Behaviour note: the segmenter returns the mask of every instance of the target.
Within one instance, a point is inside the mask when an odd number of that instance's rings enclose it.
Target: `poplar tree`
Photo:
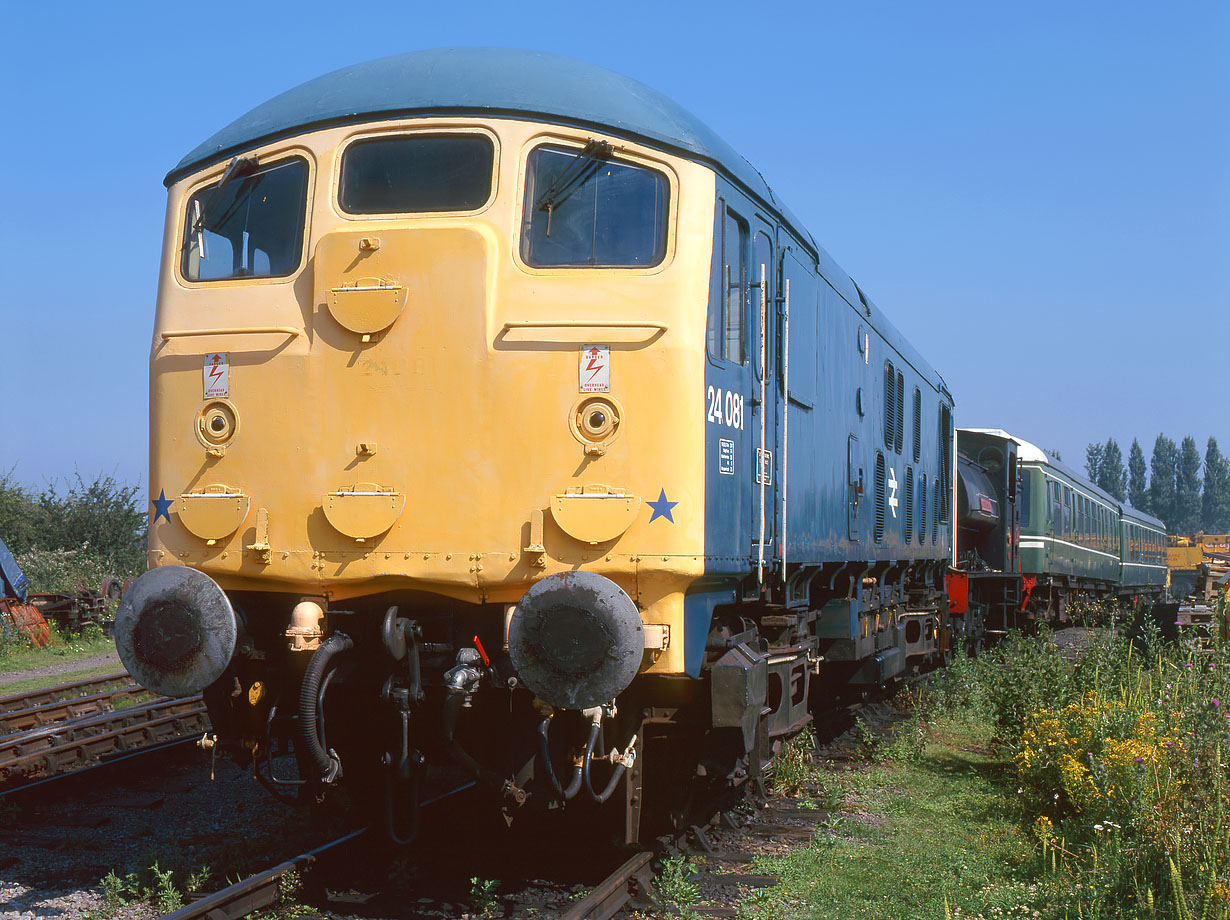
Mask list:
[[[1201,527],[1201,482],[1200,478],[1201,460],[1194,437],[1186,436],[1181,443],[1177,459],[1175,501],[1175,524],[1176,532],[1186,534],[1193,533]]]
[[[1098,469],[1098,475],[1095,481],[1097,485],[1120,501],[1125,500],[1127,474],[1124,468],[1121,450],[1113,438],[1109,438],[1102,448],[1101,458]]]
[[[1149,496],[1146,478],[1146,462],[1138,440],[1134,438],[1129,454],[1128,469],[1128,500],[1130,504],[1139,510],[1147,512],[1150,510]]]
[[[1209,437],[1204,462],[1204,475],[1202,509],[1202,520],[1203,528],[1206,533],[1223,533],[1230,532],[1230,464],[1220,451],[1215,438]]]
[[[1099,478],[1100,470],[1103,458],[1103,445],[1096,443],[1091,443],[1087,445],[1085,467],[1088,479],[1092,482],[1097,483]]]
[[[1151,514],[1163,521],[1170,533],[1176,533],[1175,502],[1175,491],[1178,455],[1178,451],[1174,442],[1163,434],[1159,434],[1155,442],[1150,463],[1149,508]]]

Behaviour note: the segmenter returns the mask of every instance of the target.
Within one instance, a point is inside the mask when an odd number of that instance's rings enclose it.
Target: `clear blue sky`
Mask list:
[[[259,102],[321,73],[374,57],[442,45],[507,45],[570,55],[625,73],[670,95],[704,120],[750,160],[813,233],[950,382],[961,425],[1005,427],[1081,465],[1088,440],[1140,438],[1148,455],[1157,432],[1230,440],[1230,4],[1117,2],[673,3],[284,3],[21,3],[8,6],[0,78],[5,92],[0,194],[0,469],[35,487],[78,471],[147,483],[147,367],[165,198],[162,177],[190,148]]]

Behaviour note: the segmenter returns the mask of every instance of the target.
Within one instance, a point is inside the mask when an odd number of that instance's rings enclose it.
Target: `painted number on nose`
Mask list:
[[[707,401],[708,405],[707,420],[709,422],[742,431],[744,424],[744,397],[740,394],[709,386],[707,392]]]

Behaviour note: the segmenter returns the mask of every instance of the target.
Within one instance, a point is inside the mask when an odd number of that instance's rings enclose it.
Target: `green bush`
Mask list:
[[[1065,698],[1070,694],[1071,669],[1060,653],[1049,631],[1044,630],[1036,637],[1013,636],[978,659],[977,671],[980,694],[988,705],[1001,740],[1012,742],[1019,738],[1021,727],[1029,714],[1059,698]]]
[[[29,582],[32,592],[73,594],[79,591],[88,589],[99,590],[104,578],[111,574],[122,579],[133,573],[119,570],[119,574],[110,565],[110,560],[84,550],[54,550],[32,549],[14,556]]]
[[[53,483],[37,495],[16,482],[11,471],[0,476],[0,535],[24,571],[34,592],[73,593],[82,588],[98,589],[107,574],[123,579],[144,571],[148,513],[141,507],[140,487],[118,482],[112,476],[101,474],[88,483],[79,474],[63,488]]]
[[[1021,821],[1039,843],[1039,865],[1061,892],[1067,916],[1109,918],[1144,917],[1230,919],[1230,763],[1230,721],[1223,701],[1230,699],[1230,649],[1220,646],[1198,650],[1151,641],[1133,642],[1109,629],[1067,661],[1049,635],[1011,638],[977,659],[957,659],[954,668],[937,682],[936,704],[976,708],[993,719],[997,737],[1017,764]]]

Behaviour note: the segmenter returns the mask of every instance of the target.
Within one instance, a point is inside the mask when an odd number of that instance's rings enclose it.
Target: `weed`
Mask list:
[[[694,872],[685,855],[678,854],[663,861],[661,870],[656,880],[656,888],[663,902],[672,913],[684,913],[699,897],[700,891],[694,880]]]
[[[929,730],[926,718],[921,708],[915,706],[904,721],[897,726],[885,753],[892,759],[915,762],[922,757],[929,735]]]
[[[777,795],[789,796],[798,795],[819,784],[820,774],[815,763],[815,739],[810,725],[784,744],[772,761],[767,771],[770,788]]]
[[[100,880],[100,893],[103,899],[104,912],[108,915],[128,903],[131,897],[130,884],[135,881],[135,876],[129,875],[126,879],[122,879],[111,869],[107,875]]]
[[[203,865],[189,873],[184,883],[184,892],[188,894],[193,894],[201,890],[213,875],[211,867],[207,865]]]
[[[500,904],[497,892],[500,885],[499,880],[471,877],[470,900],[475,909],[484,917],[495,916],[498,911]]]
[[[161,871],[156,860],[150,869],[153,879],[153,884],[149,894],[149,898],[161,916],[172,912],[183,905],[183,899],[181,894],[175,886],[172,878],[173,872],[169,870]]]
[[[317,914],[310,906],[303,904],[304,890],[304,882],[300,873],[294,869],[278,878],[278,894],[272,905],[251,915],[253,920],[292,920]],[[228,878],[228,884],[232,884],[239,879],[232,880]]]
[[[882,741],[881,737],[862,717],[858,716],[853,730],[859,742],[862,755],[869,760],[874,759]]]
[[[103,902],[102,911],[97,914],[98,920],[110,917],[127,905],[137,903],[148,903],[161,915],[171,913],[183,905],[183,896],[174,880],[174,869],[163,870],[156,859],[149,868],[138,873],[128,873],[121,877],[113,869],[100,880],[99,887]]]

